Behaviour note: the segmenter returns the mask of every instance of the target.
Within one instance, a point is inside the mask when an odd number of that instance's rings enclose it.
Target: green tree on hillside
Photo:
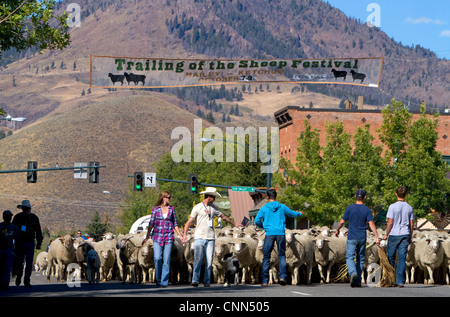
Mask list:
[[[66,22],[68,15],[65,13],[59,16],[55,16],[53,11],[56,0],[7,0],[2,2],[0,9],[0,59],[2,52],[13,48],[20,51],[35,47],[41,50],[48,49],[62,49],[68,46],[70,42],[69,27]]]
[[[99,211],[95,211],[90,223],[88,225],[86,229],[87,233],[91,236],[99,235],[111,230],[110,225],[107,221],[102,221],[98,212]]]
[[[431,118],[427,117],[424,104],[419,119],[412,123],[412,114],[399,102],[392,100],[391,104],[383,110],[383,123],[378,133],[386,148],[383,154],[383,147],[372,144],[374,138],[369,131],[369,125],[359,127],[353,137],[354,144],[353,149],[350,145],[351,136],[344,131],[342,121],[326,125],[326,147],[319,146],[319,130],[313,130],[306,120],[304,130],[298,139],[299,143],[295,166],[282,158],[280,165],[282,173],[278,173],[274,178],[281,187],[280,200],[295,209],[304,211],[307,218],[316,224],[327,225],[338,220],[343,215],[346,206],[354,201],[354,194],[357,188],[364,188],[368,194],[365,203],[376,212],[395,201],[395,189],[403,184],[410,191],[407,200],[414,209],[416,218],[424,217],[432,211],[444,212],[448,207],[444,198],[450,191],[450,180],[445,177],[449,170],[440,153],[435,150],[438,137],[437,128],[439,121],[438,114]]]

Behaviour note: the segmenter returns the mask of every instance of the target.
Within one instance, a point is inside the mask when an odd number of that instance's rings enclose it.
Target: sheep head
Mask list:
[[[440,245],[443,240],[437,237],[437,236],[433,236],[429,238],[426,238],[426,242],[427,241],[429,246],[433,251],[437,251],[439,249]]]
[[[76,249],[74,247],[74,241],[75,239],[70,235],[66,235],[62,238],[59,238],[60,242],[68,249],[72,248]]]
[[[320,250],[325,246],[325,242],[328,242],[329,240],[323,237],[317,236],[314,240],[318,250]]]

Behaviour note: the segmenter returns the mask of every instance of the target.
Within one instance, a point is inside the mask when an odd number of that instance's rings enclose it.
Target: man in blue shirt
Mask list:
[[[361,275],[363,271],[366,247],[366,223],[369,223],[370,228],[375,236],[377,245],[381,244],[380,243],[379,239],[370,209],[363,204],[366,197],[366,192],[362,189],[358,189],[355,195],[356,200],[355,204],[349,205],[346,209],[344,215],[339,223],[335,233],[337,238],[339,235],[339,230],[348,219],[348,229],[346,255],[346,262],[350,279],[350,283],[351,287],[361,287]],[[356,257],[356,264],[355,261],[355,255]]]
[[[285,234],[286,220],[286,216],[294,217],[298,217],[302,215],[302,213],[291,210],[286,206],[276,201],[277,193],[275,189],[270,189],[267,191],[268,201],[259,211],[255,219],[255,224],[265,230],[265,236],[263,250],[264,253],[261,272],[262,278],[262,285],[267,286],[269,278],[270,260],[275,241],[277,244],[279,259],[279,281],[280,285],[286,285],[286,259],[285,255],[286,245]]]

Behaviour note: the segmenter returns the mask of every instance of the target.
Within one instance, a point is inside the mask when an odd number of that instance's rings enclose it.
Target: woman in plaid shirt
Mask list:
[[[170,264],[172,247],[174,240],[174,229],[180,237],[182,236],[179,229],[174,207],[170,205],[171,194],[167,191],[162,191],[156,205],[153,207],[146,236],[142,244],[146,242],[151,234],[153,242],[155,268],[156,282],[156,286],[167,287],[169,279]]]

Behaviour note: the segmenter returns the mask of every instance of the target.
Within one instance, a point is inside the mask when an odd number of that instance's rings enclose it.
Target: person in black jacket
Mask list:
[[[16,246],[16,255],[14,272],[16,275],[16,285],[20,286],[23,273],[23,266],[25,261],[25,270],[24,283],[25,287],[31,287],[30,281],[31,277],[34,253],[34,248],[40,250],[43,239],[39,218],[35,214],[31,213],[31,205],[29,200],[23,200],[21,205],[16,206],[23,211],[15,215],[12,223],[17,226],[19,233],[19,240]]]
[[[18,239],[18,230],[16,226],[11,223],[13,215],[10,210],[5,210],[3,213],[3,219],[4,221],[0,223],[0,290],[7,290],[9,287],[10,278],[14,256],[14,248],[15,244]]]

